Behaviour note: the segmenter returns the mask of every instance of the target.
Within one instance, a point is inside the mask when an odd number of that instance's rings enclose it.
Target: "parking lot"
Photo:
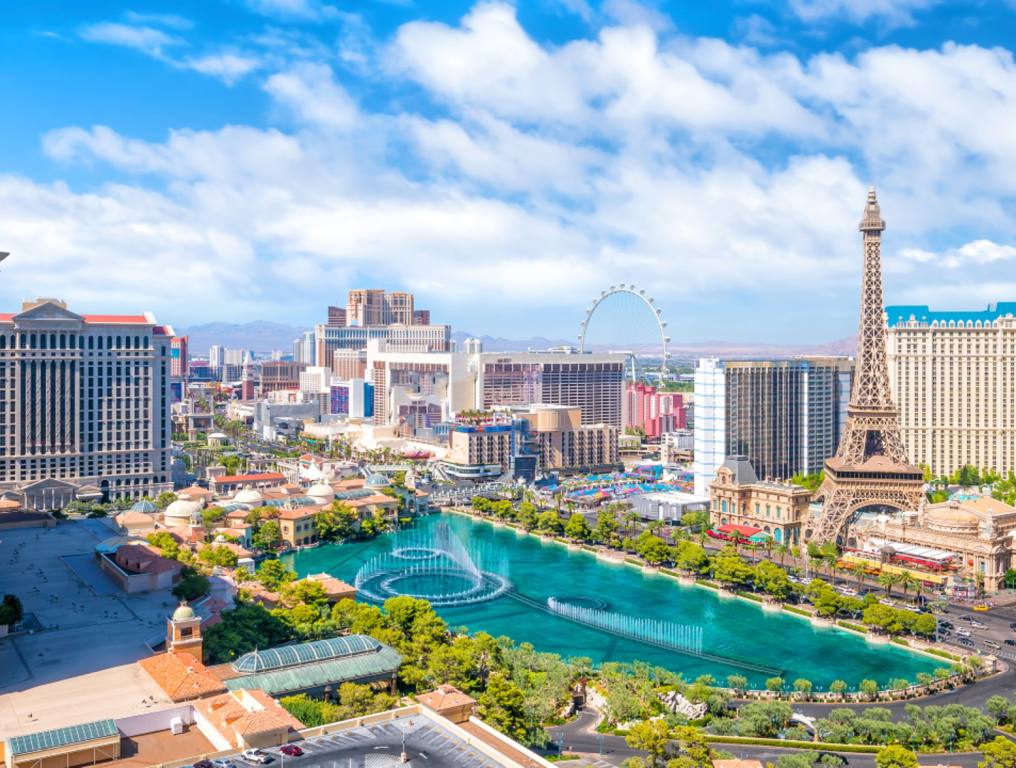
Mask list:
[[[271,758],[271,765],[299,766],[303,768],[332,768],[336,765],[394,766],[401,763],[400,756],[404,748],[411,764],[426,765],[430,768],[499,768],[499,764],[479,750],[434,725],[424,717],[400,717],[392,721],[360,727],[336,733],[294,742],[303,753],[300,757],[284,756],[278,746],[263,751]],[[238,756],[229,760],[235,767],[244,768],[253,764]]]

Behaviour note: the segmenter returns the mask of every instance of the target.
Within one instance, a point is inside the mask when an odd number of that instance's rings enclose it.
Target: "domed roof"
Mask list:
[[[316,499],[325,499],[329,500],[334,499],[335,494],[332,488],[327,483],[316,483],[307,490],[307,495]]]
[[[263,501],[263,497],[261,493],[255,489],[248,486],[237,493],[233,499],[234,502],[242,504],[258,504]]]
[[[172,617],[173,621],[190,619],[194,617],[194,610],[186,602],[182,602],[173,612]]]
[[[163,514],[166,520],[172,519],[178,521],[182,520],[188,522],[199,519],[203,503],[199,501],[192,501],[179,499],[170,504],[165,510]]]
[[[208,439],[218,439],[216,440],[228,439],[227,435],[221,432],[214,432],[208,435]]]
[[[135,512],[150,514],[157,512],[157,507],[153,502],[147,499],[142,499],[134,504],[130,509]]]
[[[936,530],[958,533],[965,533],[976,532],[980,521],[976,514],[954,502],[943,505],[936,505],[929,508],[926,514],[926,520],[929,527]]]

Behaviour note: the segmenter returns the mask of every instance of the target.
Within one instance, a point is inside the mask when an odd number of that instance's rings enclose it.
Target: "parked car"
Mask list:
[[[216,768],[214,763],[212,761],[205,759],[201,759],[193,764],[192,768]]]
[[[951,622],[947,621],[939,621],[939,628],[950,630],[954,628],[954,626]],[[1013,628],[1016,629],[1016,627]]]
[[[303,750],[298,746],[294,744],[286,744],[280,747],[280,752],[291,757],[299,757],[304,754]]]
[[[236,765],[231,760],[224,758],[218,758],[211,761],[215,768],[236,768]]]
[[[270,755],[259,749],[248,749],[243,751],[241,756],[245,761],[256,764],[269,764],[273,759]]]

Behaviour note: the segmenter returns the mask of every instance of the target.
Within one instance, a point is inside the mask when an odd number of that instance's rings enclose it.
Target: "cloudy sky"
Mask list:
[[[6,6],[0,36],[0,249],[14,252],[0,272],[4,308],[33,295],[59,295],[80,311],[154,310],[161,319],[183,326],[214,320],[274,320],[300,325],[315,322],[352,287],[407,288],[439,319],[479,334],[573,336],[589,300],[611,283],[633,282],[653,292],[677,340],[820,342],[850,335],[856,323],[860,212],[868,184],[877,185],[885,219],[886,301],[958,310],[1016,298],[1016,0],[517,0],[399,0],[328,3],[317,0],[212,0],[132,3],[44,1]]]

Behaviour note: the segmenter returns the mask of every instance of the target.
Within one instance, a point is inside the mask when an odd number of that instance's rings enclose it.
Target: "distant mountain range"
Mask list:
[[[188,336],[191,356],[205,356],[210,346],[216,344],[230,348],[250,349],[259,354],[266,354],[274,350],[292,351],[293,342],[308,328],[267,321],[254,321],[245,323],[214,322],[177,329],[178,334]],[[718,341],[695,343],[673,342],[669,348],[672,358],[691,359],[704,356],[732,357],[737,356],[761,357],[765,356],[780,357],[799,355],[854,355],[856,348],[856,339],[852,337],[822,344],[808,345],[722,342]],[[469,338],[479,338],[485,351],[494,352],[536,350],[575,345],[576,339],[550,338],[539,336],[522,339],[514,339],[456,331],[451,335],[461,349],[464,341]],[[636,345],[630,347],[631,351],[646,354],[659,353],[659,347],[652,345]],[[605,351],[613,347],[605,345],[597,345],[595,351]]]
[[[268,321],[254,321],[240,324],[223,322],[215,322],[175,329],[179,335],[188,335],[188,345],[191,356],[204,357],[207,353],[210,346],[217,344],[226,348],[247,349],[260,354],[266,354],[274,350],[282,350],[288,353],[292,352],[294,340],[302,335],[306,328]]]

